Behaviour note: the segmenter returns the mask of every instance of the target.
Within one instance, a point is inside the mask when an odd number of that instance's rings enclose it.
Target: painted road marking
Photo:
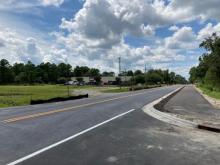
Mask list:
[[[143,93],[138,93],[125,96],[118,97],[110,99],[108,99],[101,101],[90,103],[85,104],[71,107],[69,107],[61,109],[53,110],[45,112],[30,114],[31,115],[26,115],[14,117],[4,120],[1,122],[7,123],[11,123],[24,120],[40,117],[46,116],[62,112],[69,111],[70,111],[77,108],[87,107],[89,106],[98,104],[112,101],[121,99],[130,97],[138,95],[144,94],[147,92],[141,92]],[[150,91],[146,91],[148,92],[152,92],[156,90],[159,90],[157,89]]]
[[[15,165],[19,163],[23,162],[38,155],[55,147],[73,139],[94,129],[105,124],[110,122],[116,119],[132,112],[136,110],[134,109],[132,109],[128,111],[118,115],[105,121],[91,127],[85,130],[71,136],[67,138],[55,143],[51,145],[41,149],[35,152],[28,155],[17,160],[7,164],[8,165]]]

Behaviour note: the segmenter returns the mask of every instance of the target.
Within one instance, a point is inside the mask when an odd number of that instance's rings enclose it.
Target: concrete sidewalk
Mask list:
[[[220,128],[220,110],[214,108],[203,96],[199,94],[193,86],[189,85],[184,88],[172,98],[165,104],[163,110],[167,112],[176,114],[180,117],[197,123],[215,127]]]

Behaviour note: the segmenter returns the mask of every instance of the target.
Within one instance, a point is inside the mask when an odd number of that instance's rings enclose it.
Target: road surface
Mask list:
[[[0,109],[0,164],[5,164],[9,163],[14,164],[30,165],[49,164],[57,165],[64,164],[84,164],[92,164],[96,165],[111,164],[139,165],[144,164],[205,164],[215,164],[220,162],[219,153],[219,147],[216,143],[219,137],[214,133],[206,139],[207,133],[195,130],[187,130],[169,125],[146,115],[141,109],[145,105],[177,89],[180,86],[172,86],[170,87],[165,87],[125,93],[108,96],[100,96],[92,98],[51,104],[39,105],[4,109]]]
[[[169,112],[181,115],[190,120],[195,121],[199,121],[203,123],[208,123],[213,125],[216,127],[220,128],[220,110],[216,109],[193,87],[195,86],[189,85],[184,88],[164,106],[164,109]]]

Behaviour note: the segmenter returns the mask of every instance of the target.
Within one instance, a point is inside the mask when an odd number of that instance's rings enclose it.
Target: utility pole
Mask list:
[[[145,63],[145,70],[144,68],[145,74],[145,86],[147,86],[147,75],[146,77],[147,73],[147,68]]]
[[[119,64],[119,84],[121,90],[121,57],[119,57],[119,62],[118,60]]]
[[[70,91],[69,82],[67,85],[68,97],[70,97]]]
[[[66,83],[67,87],[67,94],[69,98],[70,96],[70,85],[69,87],[70,83],[69,85],[69,80],[68,80],[70,75],[69,75],[67,70],[66,70],[67,84]],[[66,61],[66,66],[68,63],[68,61]]]
[[[124,78],[125,76],[125,82],[127,82],[127,70],[125,68]]]

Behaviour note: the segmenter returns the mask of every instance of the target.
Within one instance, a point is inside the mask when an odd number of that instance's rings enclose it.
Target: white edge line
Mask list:
[[[15,165],[38,155],[55,147],[75,138],[96,128],[107,123],[112,121],[120,117],[132,112],[136,110],[137,109],[132,109],[124,113],[118,115],[105,121],[91,127],[78,133],[71,136],[67,138],[53,144],[39,150],[28,155],[17,160],[7,164],[8,165]]]

